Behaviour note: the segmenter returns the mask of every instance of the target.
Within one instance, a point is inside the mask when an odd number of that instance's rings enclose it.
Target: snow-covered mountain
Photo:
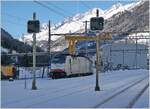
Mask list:
[[[133,3],[125,5],[123,5],[120,3],[114,5],[108,9],[107,10],[103,10],[99,8],[99,16],[104,17],[105,21],[104,31],[123,31],[142,30],[147,30],[149,27],[148,23],[149,21],[149,1],[144,1],[140,0],[142,1],[137,1]],[[95,17],[96,15],[96,9],[98,8],[94,8],[84,13],[78,13],[75,15],[67,18],[57,24],[53,25],[51,29],[52,34],[58,33],[56,34],[63,33],[71,33],[80,32],[80,33],[84,32],[84,28],[85,28],[83,21],[89,21],[91,17]],[[46,50],[47,46],[48,36],[48,25],[47,23],[43,23],[41,27],[41,32],[37,34],[37,45],[41,47]],[[64,36],[54,36],[53,34],[52,39],[52,50],[55,51],[60,51],[65,49],[68,45],[64,38]],[[26,34],[19,40],[23,41],[23,40],[29,44],[33,43],[32,42],[32,35],[28,34]],[[89,24],[88,27],[89,29]],[[137,23],[138,21],[138,25]]]

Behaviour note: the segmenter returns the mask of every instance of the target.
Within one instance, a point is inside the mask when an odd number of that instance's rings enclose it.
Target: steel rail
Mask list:
[[[117,96],[121,94],[134,86],[138,84],[144,80],[146,80],[144,79],[148,77],[147,76],[137,81],[130,85],[115,93],[108,97],[98,104],[93,107],[93,108],[97,108],[111,100]]]

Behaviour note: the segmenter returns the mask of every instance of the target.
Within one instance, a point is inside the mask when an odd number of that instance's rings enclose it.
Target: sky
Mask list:
[[[125,4],[127,4],[133,2],[132,0],[127,1],[127,0],[118,1],[112,0],[107,0],[99,1],[101,0],[95,1],[83,1],[85,0],[79,1],[38,1],[41,3],[47,6],[48,7],[44,7],[34,1],[3,1],[5,0],[1,1],[1,27],[5,29],[8,32],[15,38],[18,38],[22,36],[27,33],[27,21],[32,19],[33,12],[36,12],[36,18],[41,21],[40,22],[41,24],[44,23],[49,22],[47,21],[51,20],[52,24],[57,24],[57,23],[62,21],[67,17],[72,16],[78,13],[83,13],[91,9],[96,8],[100,8],[104,10],[105,10],[109,8],[113,5],[119,2],[120,3],[124,5]]]

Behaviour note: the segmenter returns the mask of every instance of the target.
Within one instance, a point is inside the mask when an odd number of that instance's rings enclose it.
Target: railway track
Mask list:
[[[47,88],[46,93],[44,91],[43,94],[38,94],[40,95],[36,96],[38,95],[32,96],[32,100],[33,99],[41,97],[48,96],[49,93],[58,94],[56,93],[62,92],[66,90],[68,90],[76,88],[79,86],[83,85],[83,86],[88,83],[82,83],[82,84],[78,82],[77,83],[76,79],[74,84],[71,84],[66,86],[66,83],[67,85],[68,81],[66,81],[57,85],[57,87],[59,87],[64,86],[64,87],[59,89],[55,89],[56,86],[52,85],[52,87]],[[20,99],[15,100],[13,101],[7,102],[7,104],[11,104],[21,102],[28,99],[29,100],[31,100],[31,98],[27,96],[27,97]],[[91,83],[92,79],[91,81],[88,82]],[[47,91],[50,90],[49,92]],[[22,85],[21,83],[20,85]]]
[[[101,106],[109,101],[113,100],[114,98],[120,95],[134,86],[135,86],[143,81],[147,78],[147,76],[143,78],[139,80],[138,80],[135,82],[129,85],[129,84],[124,85],[127,87],[125,87],[120,90],[120,89],[121,88],[116,89],[120,91],[118,91],[110,96],[106,98],[102,101],[94,106],[92,107],[97,108],[101,107]],[[128,108],[133,106],[138,99],[142,94],[143,92],[144,94],[144,91],[148,88],[149,84],[148,84],[139,92],[141,93],[139,93],[135,96],[133,100],[131,100],[131,102],[125,107],[129,107]]]
[[[51,97],[48,99],[44,100],[41,102],[31,104],[25,107],[25,108],[29,108],[33,106],[41,103],[45,103],[49,101],[58,99],[59,98],[64,97],[75,94],[80,92],[80,93],[84,91],[87,91],[87,89],[92,88],[93,84],[91,85],[92,84],[88,85],[88,86],[78,90],[72,91],[68,93],[58,96]]]
[[[92,88],[93,84],[88,84],[89,85],[86,87],[81,88],[83,89],[78,89],[78,86],[82,84],[81,83],[78,83],[78,85],[75,81],[75,84],[72,84],[66,87],[64,87],[60,89],[54,90],[47,93],[40,94],[39,96],[35,96],[31,97],[34,99],[42,97],[43,99],[45,95],[45,97],[48,96],[48,93],[54,93],[54,95],[57,95],[57,93],[61,93],[59,92],[71,89],[71,91],[68,92],[61,95],[58,94],[58,96],[54,96],[54,97],[49,96],[49,99],[46,99],[41,102],[30,103],[32,104],[29,105],[25,107],[29,107],[45,102],[43,103],[53,100],[57,100],[59,98],[65,97],[76,94],[77,93],[81,93],[86,92]],[[12,104],[16,102],[17,103],[21,102],[28,99],[28,101],[31,101],[27,98],[29,97],[24,98],[19,100],[18,100],[10,102],[8,103],[11,104]],[[137,79],[137,76],[135,80],[135,77],[134,80],[129,82],[128,83],[129,84],[135,82],[133,81],[139,80],[140,74]],[[126,83],[116,88],[117,89],[118,89],[126,85],[127,85],[127,83]],[[86,83],[81,85],[85,86],[85,84],[86,84],[88,83]],[[88,82],[91,83],[91,82],[92,81]],[[75,90],[76,88],[78,90]],[[73,88],[74,90],[72,90]]]
[[[146,84],[144,88],[134,97],[126,107],[127,108],[132,108],[138,99],[139,99],[149,86],[149,82],[148,84]]]
[[[59,98],[65,97],[73,95],[77,93],[84,93],[88,92],[92,87],[93,89],[93,84],[90,84],[86,87],[84,87],[81,89],[70,92],[60,96],[52,97],[53,98],[49,97],[51,98],[38,103],[32,104],[26,107],[28,108],[34,105],[36,105],[42,103],[48,102],[52,100],[57,100]],[[139,80],[139,78],[137,78],[129,82],[127,83],[129,84],[126,83],[116,88],[117,89],[113,91],[116,91],[118,89],[119,89],[125,86],[134,82],[135,81]],[[145,77],[144,76],[144,78],[145,78]]]

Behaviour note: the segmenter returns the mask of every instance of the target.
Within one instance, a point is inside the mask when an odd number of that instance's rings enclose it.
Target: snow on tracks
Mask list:
[[[123,99],[119,99],[121,98],[120,95],[123,94],[125,95],[123,96],[129,96],[125,94],[125,92],[130,93],[131,93],[133,92],[129,92],[132,90],[129,91],[129,89],[132,89],[135,88],[134,91],[135,89],[136,91],[135,85],[137,87],[138,85],[138,88],[140,84],[141,86],[141,82],[143,85],[143,83],[145,84],[145,81],[147,82],[149,81],[146,81],[147,78],[148,80],[148,76],[143,77],[145,78],[139,79],[135,82],[134,80],[132,83],[124,85],[126,86],[124,87],[123,85],[121,88],[117,89],[117,92],[113,93],[113,94],[102,101],[98,104],[93,107],[95,108],[101,107],[100,108],[106,107],[104,108],[108,107],[107,108],[111,107],[112,109],[112,107],[115,108],[113,107],[117,108],[115,107],[119,108],[117,107],[122,108],[126,108],[124,107],[129,108],[131,108],[135,103],[138,99],[148,87],[150,85],[148,84],[145,85],[144,84],[144,88],[142,88],[140,87],[140,92],[137,93],[133,99],[130,100],[128,99],[132,97],[126,97],[128,98],[123,97]],[[123,103],[124,101],[128,102],[130,103]],[[114,102],[117,101],[121,103],[117,104],[117,102]],[[118,98],[118,99],[115,98],[119,97]],[[123,106],[126,105],[128,106]]]
[[[23,81],[15,81],[11,83],[5,81],[1,82],[5,84],[2,84],[2,107],[12,107],[16,108],[17,107],[21,108],[26,107],[31,107],[29,108],[37,107],[48,108],[61,107],[65,108],[66,107],[93,107],[95,106],[104,100],[108,97],[109,97],[116,92],[120,90],[128,85],[133,84],[134,82],[139,80],[148,75],[148,71],[146,70],[139,70],[134,71],[130,70],[125,70],[127,71],[116,71],[111,73],[100,74],[100,83],[101,91],[96,92],[94,91],[95,83],[95,75],[93,75],[85,77],[71,78],[54,80],[42,79],[37,79],[37,82],[38,90],[34,91],[31,90],[31,87],[26,89],[25,89],[20,85],[14,83],[21,83],[23,86]],[[129,102],[122,102],[121,106],[126,107]],[[129,90],[128,93],[130,94],[125,94],[130,96],[133,95],[129,93]],[[116,104],[116,108],[117,106],[119,107],[121,105],[117,104],[119,105]],[[138,89],[136,84],[136,87],[133,89]],[[131,97],[133,98],[128,100],[129,101],[131,100],[135,97]],[[30,86],[32,82],[33,81],[30,81]],[[144,86],[142,87],[139,85],[142,89]],[[8,84],[9,86],[6,85]],[[119,102],[121,101],[120,99]]]

